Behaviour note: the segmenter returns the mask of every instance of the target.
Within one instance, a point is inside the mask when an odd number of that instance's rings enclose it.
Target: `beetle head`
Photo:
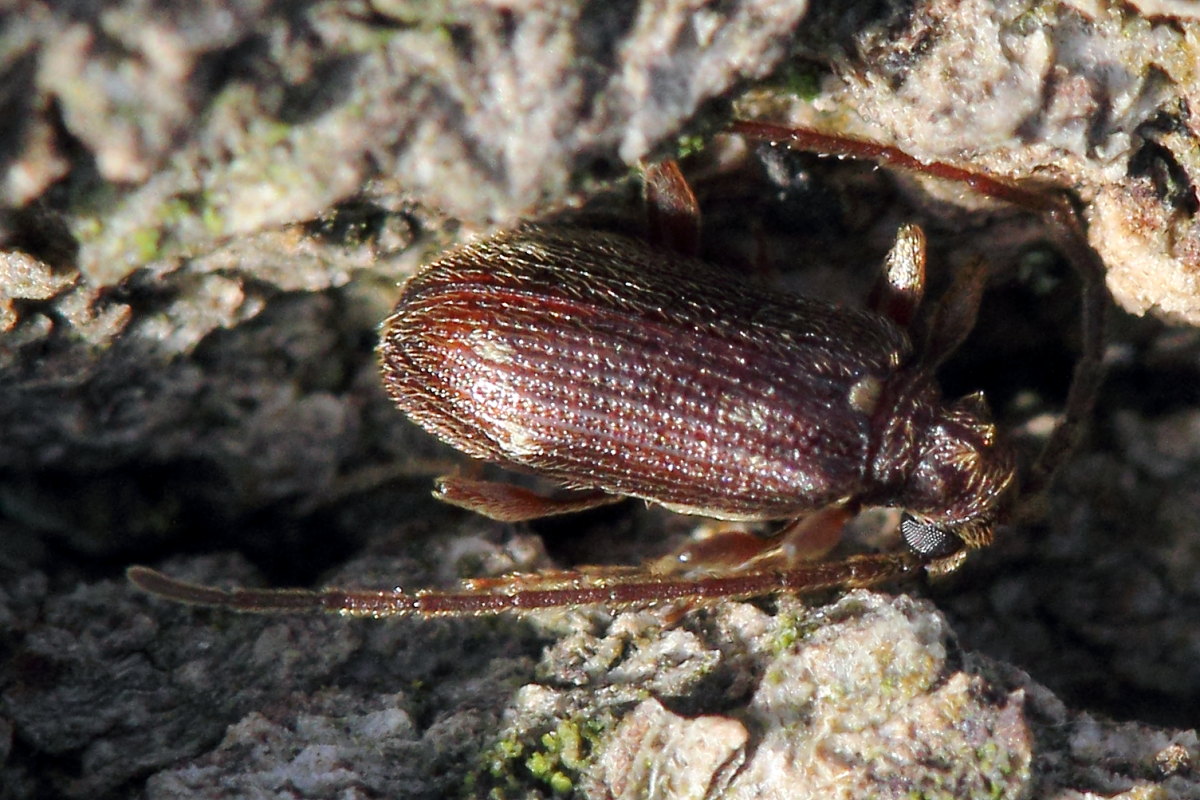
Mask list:
[[[989,542],[1003,496],[1014,480],[1016,467],[1014,452],[998,438],[986,402],[979,393],[943,407],[928,426],[920,443],[917,464],[907,481],[899,503],[914,516],[903,536],[918,553],[936,556],[959,548],[959,542],[945,540],[950,533],[968,547],[979,547]]]

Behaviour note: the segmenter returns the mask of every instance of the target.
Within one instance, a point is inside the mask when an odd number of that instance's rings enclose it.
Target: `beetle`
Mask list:
[[[597,500],[630,495],[680,512],[727,520],[791,519],[839,503],[899,506],[964,541],[984,541],[1000,497],[1016,474],[1013,453],[998,438],[981,397],[941,404],[929,361],[916,357],[906,332],[884,315],[740,286],[707,265],[616,234],[529,226],[465,245],[423,269],[407,285],[380,343],[385,388],[401,409],[416,423],[471,457],[541,475],[578,490],[598,490]],[[521,519],[523,509],[508,504],[460,498],[476,486],[442,478],[438,493],[500,519]],[[532,503],[531,515],[558,510]]]
[[[987,273],[979,263],[963,271],[936,309],[921,348],[910,335],[924,288],[924,237],[914,225],[902,228],[886,261],[885,278],[871,309],[849,309],[802,297],[786,297],[741,285],[686,253],[695,204],[676,167],[669,165],[647,171],[649,189],[684,210],[666,215],[674,248],[658,248],[617,234],[531,224],[463,245],[425,267],[407,282],[379,344],[383,381],[390,396],[413,421],[469,456],[552,479],[567,489],[561,497],[542,497],[517,487],[456,477],[440,478],[435,495],[497,519],[520,520],[597,506],[629,495],[687,513],[729,520],[793,520],[780,541],[791,542],[840,523],[861,506],[896,506],[905,512],[900,531],[907,550],[825,563],[800,562],[786,547],[726,547],[737,566],[718,569],[722,546],[683,553],[684,568],[600,569],[476,581],[460,592],[221,590],[183,583],[141,566],[129,569],[129,578],[147,591],[176,600],[260,612],[326,610],[349,615],[472,614],[596,602],[612,605],[705,599],[872,584],[923,567],[945,572],[958,566],[967,550],[988,544],[1016,483],[1015,454],[997,433],[982,395],[943,400],[933,373],[971,330]],[[738,132],[772,140],[790,140],[819,151],[869,158],[968,183],[980,191],[1040,211],[1085,282],[1085,353],[1077,366],[1066,417],[1037,465],[1044,473],[1067,447],[1098,383],[1103,288],[1097,288],[1100,265],[1068,200],[940,163],[921,163],[893,148],[805,131],[738,123]]]

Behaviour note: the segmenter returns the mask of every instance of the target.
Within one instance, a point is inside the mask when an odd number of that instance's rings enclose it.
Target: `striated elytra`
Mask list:
[[[380,348],[385,386],[396,403],[419,425],[470,456],[553,479],[564,486],[644,499],[675,510],[724,519],[753,520],[794,518],[835,504],[897,506],[914,516],[904,534],[917,551],[946,550],[946,541],[930,531],[953,533],[951,550],[988,542],[1001,497],[1014,478],[1014,454],[996,438],[986,407],[977,396],[945,403],[934,380],[932,364],[918,357],[905,331],[883,315],[770,292],[735,281],[706,264],[617,235],[569,228],[528,226],[461,246],[423,269],[408,282],[385,328]]]

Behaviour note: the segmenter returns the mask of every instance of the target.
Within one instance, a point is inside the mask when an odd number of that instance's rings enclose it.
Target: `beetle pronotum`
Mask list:
[[[132,567],[128,577],[142,589],[172,600],[253,612],[324,611],[359,616],[475,614],[590,603],[618,606],[871,585],[923,567],[944,571],[956,567],[966,550],[988,544],[1016,475],[1014,456],[996,433],[981,395],[943,403],[933,372],[969,333],[982,292],[984,270],[965,270],[937,309],[922,353],[915,352],[907,329],[923,296],[924,238],[914,225],[901,230],[888,258],[886,282],[871,311],[850,310],[803,298],[785,298],[733,284],[688,256],[610,234],[565,228],[526,226],[462,246],[423,268],[407,283],[379,345],[386,388],[412,420],[469,455],[554,479],[569,490],[563,498],[544,498],[517,487],[453,477],[439,479],[437,496],[502,520],[520,520],[584,509],[630,495],[687,513],[734,520],[790,519],[784,544],[840,524],[862,505],[895,505],[908,512],[900,528],[908,550],[823,563],[799,561],[786,546],[749,546],[741,538],[688,552],[673,568],[599,568],[475,581],[450,591],[224,590],[184,583],[144,567]],[[1070,200],[941,163],[922,163],[893,148],[804,130],[738,122],[736,132],[827,153],[864,158],[966,183],[981,192],[1040,212],[1069,261],[1085,277],[1084,341],[1064,416],[1035,466],[1029,485],[1040,490],[1089,408],[1099,377],[1104,292],[1098,258],[1088,246]],[[687,250],[695,204],[676,168],[649,170],[649,189],[678,207],[665,215],[663,238]]]

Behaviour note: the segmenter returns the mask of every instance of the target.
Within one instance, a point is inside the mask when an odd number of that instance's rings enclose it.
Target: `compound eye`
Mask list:
[[[921,522],[910,516],[905,515],[902,519],[900,526],[901,536],[910,549],[919,555],[928,558],[942,558],[953,554],[963,547],[962,539],[946,528],[932,523]]]

